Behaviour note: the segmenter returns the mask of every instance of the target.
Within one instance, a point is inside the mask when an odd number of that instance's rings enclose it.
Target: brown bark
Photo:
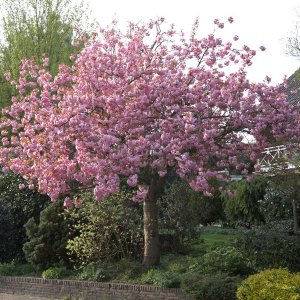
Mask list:
[[[293,230],[295,234],[299,234],[300,233],[299,224],[299,220],[297,204],[297,199],[293,198],[295,199],[292,199],[293,216]]]
[[[144,249],[143,264],[147,267],[159,264],[160,258],[159,231],[158,228],[158,212],[157,201],[161,194],[163,189],[164,183],[164,178],[159,177],[158,175],[154,175],[150,183],[148,195],[144,202],[143,206],[144,218]]]

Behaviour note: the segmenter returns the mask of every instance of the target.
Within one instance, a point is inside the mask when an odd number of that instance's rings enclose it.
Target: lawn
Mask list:
[[[234,229],[227,229],[212,227],[207,227],[202,229],[201,234],[201,239],[203,240],[203,244],[207,247],[212,246],[223,244],[226,245],[230,244],[230,242],[234,240],[235,236],[237,235],[237,231]]]

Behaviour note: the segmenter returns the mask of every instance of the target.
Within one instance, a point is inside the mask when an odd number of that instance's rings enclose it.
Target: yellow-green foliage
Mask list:
[[[257,274],[249,276],[246,280],[244,280],[240,286],[237,291],[237,300],[296,300],[300,299],[300,273],[291,273],[286,269],[268,269]]]

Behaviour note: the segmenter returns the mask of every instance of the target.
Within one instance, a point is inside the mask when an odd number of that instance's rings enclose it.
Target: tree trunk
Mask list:
[[[300,233],[299,224],[299,218],[298,213],[297,200],[299,200],[295,198],[293,199],[292,200],[293,216],[293,228],[294,234],[298,234]]]
[[[144,220],[144,249],[143,264],[147,267],[159,264],[160,258],[159,232],[158,227],[158,212],[157,201],[161,195],[163,190],[164,182],[164,178],[154,175],[150,183],[148,195],[144,202],[143,206]]]

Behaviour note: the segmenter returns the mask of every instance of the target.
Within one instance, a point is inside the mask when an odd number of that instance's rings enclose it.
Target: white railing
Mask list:
[[[288,161],[287,149],[285,145],[280,145],[278,146],[270,147],[265,149],[262,153],[262,157],[258,162],[259,167],[260,165],[260,172],[268,172],[275,169],[294,169],[296,165],[294,165]]]

